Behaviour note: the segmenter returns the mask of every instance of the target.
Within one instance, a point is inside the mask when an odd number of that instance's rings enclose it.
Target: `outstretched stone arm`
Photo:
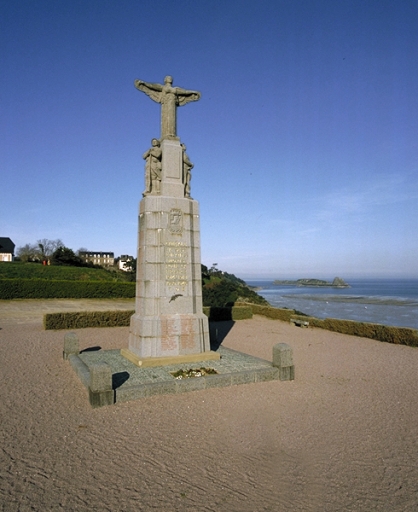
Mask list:
[[[201,93],[197,91],[191,91],[176,87],[176,93],[178,100],[178,105],[181,106],[193,101],[198,101],[201,97]]]
[[[153,100],[160,104],[161,101],[161,94],[163,87],[161,84],[155,83],[150,83],[140,80],[135,80],[134,84],[137,89],[146,94]]]

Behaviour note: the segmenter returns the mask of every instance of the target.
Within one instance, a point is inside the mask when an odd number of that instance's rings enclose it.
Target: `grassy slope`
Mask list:
[[[223,273],[220,272],[216,275],[208,276],[204,276],[202,289],[203,299],[203,306],[223,307],[236,302],[245,302],[269,306],[268,302],[254,291],[247,286],[246,283],[232,274]]]
[[[118,273],[101,269],[82,267],[58,266],[45,266],[35,263],[9,262],[0,262],[0,279],[38,279],[68,281],[78,280],[85,281],[126,281],[125,276]]]
[[[111,271],[100,269],[83,267],[61,266],[45,266],[35,263],[11,262],[0,262],[0,279],[39,279],[51,281],[127,281],[129,276],[121,272]],[[269,305],[267,301],[252,290],[241,280],[232,274],[218,272],[217,275],[206,275],[203,285],[203,304],[206,306],[222,307],[236,301],[242,301],[265,305]]]

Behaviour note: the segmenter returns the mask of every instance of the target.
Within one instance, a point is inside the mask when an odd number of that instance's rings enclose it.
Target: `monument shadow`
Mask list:
[[[236,322],[231,319],[229,320],[216,321],[214,320],[209,320],[210,347],[211,351],[217,351],[222,344],[225,338],[233,327]]]
[[[88,347],[80,351],[80,354],[86,352],[92,352],[101,350],[103,348],[100,346],[91,346],[93,347]]]
[[[121,386],[130,378],[130,374],[126,371],[121,371],[123,372],[119,372],[112,374],[112,389],[115,390]]]

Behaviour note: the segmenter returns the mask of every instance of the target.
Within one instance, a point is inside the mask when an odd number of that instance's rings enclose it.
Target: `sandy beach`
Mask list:
[[[416,511],[418,507],[418,401],[416,389],[418,361],[418,349],[338,334],[311,328],[302,329],[286,323],[260,317],[236,322],[223,341],[224,346],[270,360],[274,343],[284,342],[293,346],[296,378],[293,382],[276,381],[200,391],[178,395],[158,396],[96,409],[90,408],[86,391],[68,362],[62,359],[64,331],[43,331],[40,318],[26,314],[24,318],[12,314],[0,316],[1,413],[0,501],[2,511],[56,510],[77,511],[330,511]],[[80,348],[100,345],[103,349],[127,347],[128,328],[79,329]]]

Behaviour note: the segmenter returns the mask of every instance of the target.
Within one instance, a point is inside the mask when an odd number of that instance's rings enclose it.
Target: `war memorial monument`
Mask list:
[[[278,343],[273,348],[273,363],[216,345],[217,351],[211,350],[211,345],[208,316],[203,313],[202,292],[199,204],[191,196],[190,182],[193,165],[186,152],[186,147],[177,134],[177,108],[200,99],[200,92],[174,87],[172,77],[166,76],[163,84],[135,80],[135,87],[161,105],[161,136],[151,140],[151,146],[143,155],[145,162],[145,184],[139,206],[136,290],[135,311],[130,320],[128,348],[109,350],[80,350],[78,335],[73,332],[65,334],[63,357],[69,361],[88,391],[91,405],[95,407],[137,399],[157,394],[169,394],[271,380],[294,380],[294,370],[292,350],[286,343]],[[193,378],[182,378],[184,373]]]
[[[152,147],[143,155],[146,161],[145,188],[139,209],[136,299],[135,313],[131,319],[128,350],[122,350],[122,355],[138,366],[149,366],[180,362],[201,361],[219,359],[219,354],[210,350],[208,318],[203,312],[202,303],[199,209],[198,202],[190,197],[190,171],[193,166],[187,154],[185,145],[180,143],[176,127],[177,107],[200,99],[200,93],[173,86],[171,76],[166,76],[163,85],[136,80],[134,85],[156,102],[161,104],[161,139],[152,139]]]

